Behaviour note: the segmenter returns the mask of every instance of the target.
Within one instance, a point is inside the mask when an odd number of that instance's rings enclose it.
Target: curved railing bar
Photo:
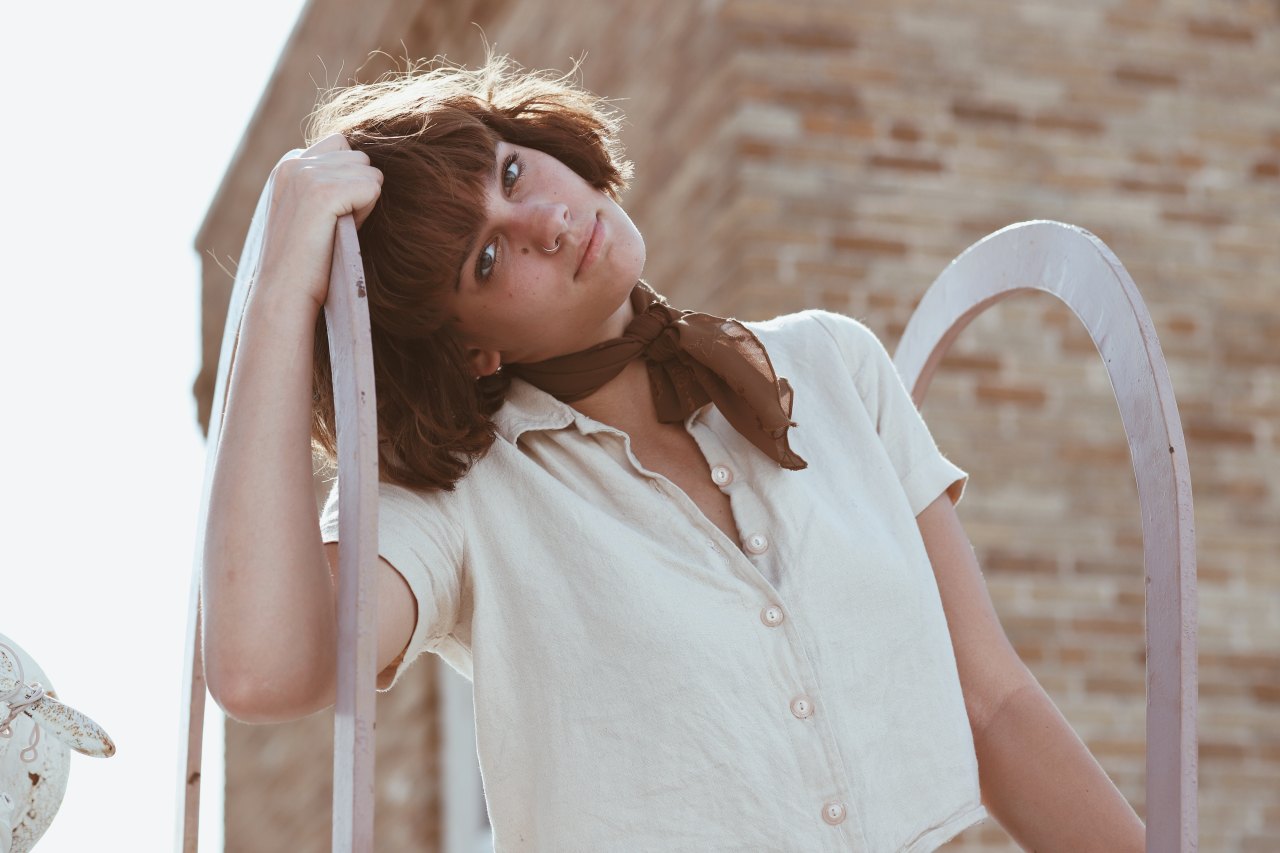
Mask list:
[[[333,850],[369,853],[373,850],[376,642],[376,577],[373,567],[377,552],[377,477],[376,404],[365,281],[354,220],[350,215],[338,219],[325,314],[333,376],[338,447],[339,515],[338,637],[334,751]],[[201,652],[200,593],[204,538],[212,477],[221,431],[227,389],[243,311],[257,270],[274,171],[258,202],[233,287],[221,346],[207,445],[205,475],[198,522],[186,641],[183,703],[186,737],[181,742],[179,762],[182,774],[176,847],[186,853],[197,851],[202,736],[206,689]]]
[[[353,217],[347,215],[338,220],[325,315],[333,377],[338,448],[339,508],[339,544],[337,685],[334,747],[333,852],[373,853],[375,680],[377,647],[376,618],[376,587],[378,467],[375,386],[365,279]]]
[[[1197,631],[1196,554],[1190,474],[1181,424],[1167,367],[1149,314],[1128,272],[1105,244],[1085,230],[1058,222],[1036,221],[1011,225],[983,238],[957,257],[929,288],[907,325],[893,360],[918,406],[940,362],[959,333],[984,309],[1014,292],[1042,291],[1057,296],[1080,318],[1102,356],[1118,403],[1136,477],[1141,510],[1145,566],[1147,673],[1146,849],[1151,853],[1192,853],[1197,847],[1196,635]]]

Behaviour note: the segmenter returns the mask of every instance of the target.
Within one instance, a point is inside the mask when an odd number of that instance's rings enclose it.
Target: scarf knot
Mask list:
[[[680,325],[678,319],[660,325],[656,334],[650,339],[646,331],[638,330],[637,338],[648,341],[643,349],[642,356],[651,362],[663,365],[677,359],[681,351],[680,344]]]
[[[668,424],[682,421],[707,402],[713,402],[729,423],[745,438],[785,469],[800,470],[808,464],[790,449],[786,434],[791,426],[792,390],[786,379],[776,375],[762,342],[738,320],[671,308],[664,299],[641,280],[630,294],[634,317],[622,336],[585,349],[539,362],[507,365],[505,370],[565,402],[581,399],[602,387],[634,359],[642,356],[647,363],[651,391],[659,421]]]

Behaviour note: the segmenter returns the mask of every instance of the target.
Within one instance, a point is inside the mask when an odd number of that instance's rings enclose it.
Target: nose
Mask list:
[[[547,202],[535,206],[531,211],[528,224],[530,241],[537,243],[537,247],[544,250],[561,245],[569,231],[570,216],[568,206],[559,202]]]

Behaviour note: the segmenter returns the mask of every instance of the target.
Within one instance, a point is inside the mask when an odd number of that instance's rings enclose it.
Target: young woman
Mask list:
[[[295,719],[334,701],[336,502],[315,523],[310,437],[329,454],[334,448],[328,357],[321,318],[336,218],[354,212],[360,231],[374,340],[380,437],[379,686],[385,690],[417,655],[432,650],[473,680],[480,762],[497,850],[792,850],[929,851],[991,812],[1028,850],[1142,850],[1143,826],[1008,644],[955,511],[966,475],[939,453],[881,345],[863,324],[820,310],[749,324],[671,308],[642,279],[646,244],[618,201],[629,172],[616,139],[616,115],[566,79],[526,73],[499,57],[475,72],[443,67],[335,92],[316,113],[310,149],[276,167],[260,267],[243,321],[208,518],[204,582],[205,658],[209,689],[229,715],[248,722]]]

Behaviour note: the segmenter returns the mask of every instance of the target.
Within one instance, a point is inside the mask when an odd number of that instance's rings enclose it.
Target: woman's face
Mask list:
[[[534,149],[499,142],[487,191],[485,221],[462,266],[451,306],[457,329],[467,347],[477,376],[490,374],[502,363],[533,362],[576,351],[621,334],[632,315],[628,297],[643,269],[646,250],[640,233],[620,206],[557,159]]]

